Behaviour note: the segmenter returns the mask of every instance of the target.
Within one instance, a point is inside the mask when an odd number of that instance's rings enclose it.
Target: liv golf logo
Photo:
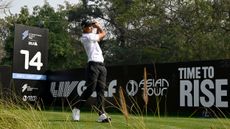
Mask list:
[[[228,107],[227,95],[228,79],[215,79],[215,70],[213,66],[209,66],[207,67],[192,67],[178,68],[179,73],[180,77],[180,106],[183,107],[201,107],[199,106],[208,107],[213,107],[211,106],[220,107]]]
[[[86,88],[85,83],[87,82],[84,80],[80,80],[82,81],[65,81],[55,82],[51,82],[50,89],[50,91],[52,95],[54,98],[59,97],[69,97],[71,93],[72,93],[75,88],[77,88],[77,93],[80,97],[81,95]],[[113,94],[116,93],[117,80],[114,80],[110,81],[108,86],[108,90],[104,92],[105,97],[113,97]],[[95,98],[96,96],[97,98],[96,92],[93,92],[93,94],[91,96]],[[75,92],[74,94],[76,94]]]

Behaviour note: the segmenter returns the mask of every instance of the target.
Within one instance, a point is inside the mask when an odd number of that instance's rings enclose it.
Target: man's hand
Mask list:
[[[105,37],[106,33],[102,28],[99,22],[95,21],[92,22],[94,23],[93,26],[95,28],[97,28],[97,34],[99,34],[99,40],[101,40]]]
[[[93,21],[93,27],[99,29],[97,28],[101,28],[102,30],[102,28],[99,22],[95,21]]]

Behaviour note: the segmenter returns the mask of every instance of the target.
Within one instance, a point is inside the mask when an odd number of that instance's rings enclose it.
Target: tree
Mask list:
[[[187,61],[198,60],[218,59],[229,58],[230,45],[228,41],[229,37],[229,2],[226,0],[221,1],[203,0],[194,0],[190,1],[172,0],[167,1],[161,0],[154,0],[150,1],[142,0],[133,0],[127,5],[121,1],[111,1],[111,7],[109,7],[109,11],[113,16],[114,22],[119,23],[119,25],[123,30],[120,35],[124,37],[121,41],[126,44],[126,47],[118,48],[114,57],[115,60],[110,62],[122,59],[124,64],[126,60],[129,63],[139,63],[163,62]],[[117,6],[117,10],[113,14],[113,9],[116,9]],[[118,42],[121,39],[117,38]]]
[[[7,9],[11,3],[11,1],[5,1],[1,0],[0,3],[0,9],[1,11]]]
[[[102,22],[108,33],[107,37],[100,43],[105,55],[107,65],[136,64],[159,62],[191,61],[196,60],[229,59],[230,55],[230,45],[229,40],[230,36],[230,2],[227,0],[115,0],[82,0],[80,4],[72,5],[66,3],[66,6],[61,6],[55,13],[54,9],[47,4],[41,7],[35,7],[32,14],[29,14],[27,8],[22,8],[20,14],[16,15],[12,15],[6,18],[4,31],[5,40],[6,44],[5,49],[7,53],[4,62],[9,64],[12,59],[12,51],[14,24],[17,23],[34,26],[38,26],[44,23],[43,27],[50,29],[49,40],[49,69],[65,69],[70,68],[83,67],[86,61],[86,55],[79,39],[82,33],[80,24],[83,19],[88,18],[96,18]]]
[[[64,69],[72,67],[72,65],[76,64],[77,61],[73,60],[69,60],[69,58],[75,57],[76,52],[75,51],[73,45],[72,39],[69,34],[68,31],[68,26],[69,26],[68,22],[66,18],[66,11],[60,10],[56,12],[55,11],[47,2],[44,6],[40,7],[38,6],[34,7],[32,14],[29,14],[28,9],[26,6],[22,8],[19,14],[12,15],[5,18],[7,24],[6,26],[7,30],[7,34],[5,42],[6,42],[5,47],[6,53],[7,51],[7,55],[4,59],[2,63],[12,65],[13,53],[14,31],[14,25],[17,24],[22,24],[30,26],[41,27],[48,28],[49,30],[49,62],[48,66],[50,70],[56,69],[56,70],[60,69]]]
[[[0,65],[2,61],[2,60],[6,54],[5,55],[4,44],[3,41],[4,43],[4,37],[6,37],[5,34],[6,34],[4,26],[5,23],[3,19],[0,19]],[[4,12],[6,8],[7,9],[11,3],[10,1],[0,1],[0,12]]]
[[[216,3],[216,1],[208,0],[198,0],[183,2],[178,0],[172,11],[171,15],[169,16],[170,20],[169,24],[171,24],[171,29],[173,29],[171,34],[175,34],[172,41],[176,41],[170,46],[174,46],[171,51],[172,59],[176,61],[178,60],[180,61],[203,60],[218,59],[229,58],[229,43],[225,41],[229,38],[229,32],[222,28],[228,27],[224,25],[227,23],[225,19],[229,17],[229,14],[225,16],[220,14],[223,13],[224,6],[229,5],[226,3]]]

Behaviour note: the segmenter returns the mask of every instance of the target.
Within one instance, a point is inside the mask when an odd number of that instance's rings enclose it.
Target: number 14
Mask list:
[[[25,60],[24,67],[27,71],[29,68],[29,66],[33,66],[37,67],[37,70],[40,71],[42,66],[43,66],[43,63],[41,61],[41,52],[39,51],[35,54],[31,60],[29,60],[29,51],[27,50],[20,50],[20,54],[24,54],[25,56]]]

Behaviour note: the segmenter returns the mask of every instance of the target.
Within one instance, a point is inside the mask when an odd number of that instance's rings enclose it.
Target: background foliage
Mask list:
[[[82,0],[74,5],[69,4],[67,1],[65,5],[60,5],[57,11],[47,3],[40,7],[38,6],[34,7],[32,13],[29,13],[27,6],[23,7],[19,13],[8,16],[0,20],[0,63],[4,65],[12,65],[14,33],[14,24],[23,24],[31,26],[43,27],[49,29],[49,69],[55,70],[84,67],[87,59],[83,48],[79,40],[81,32],[80,22],[86,18],[93,18],[98,20],[103,23],[103,27],[107,30],[108,34],[105,40],[100,43],[104,53],[106,64],[111,65],[138,64],[158,62],[171,62],[186,61],[205,60],[226,59],[230,58],[230,0],[115,0]]]

